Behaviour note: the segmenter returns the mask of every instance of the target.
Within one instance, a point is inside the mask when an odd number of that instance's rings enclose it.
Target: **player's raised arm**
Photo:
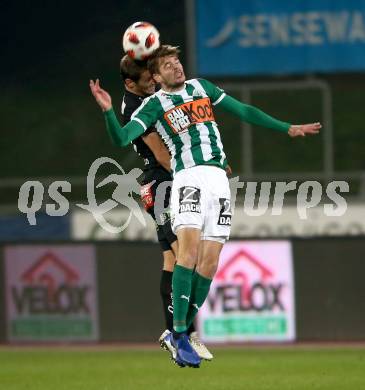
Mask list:
[[[220,106],[226,110],[240,117],[240,119],[251,124],[257,125],[287,133],[292,137],[300,136],[304,136],[308,134],[317,134],[322,126],[319,122],[310,124],[300,125],[292,125],[286,122],[284,122],[272,117],[261,110],[253,106],[242,103],[230,96],[226,95],[219,103]]]
[[[288,133],[288,132],[292,124],[285,122],[281,121],[272,117],[261,110],[255,107],[241,102],[226,94],[219,103],[219,107],[239,117],[243,121],[256,125]]]
[[[90,80],[90,89],[97,103],[101,108],[103,112],[110,110],[112,107],[112,101],[111,97],[108,92],[101,88],[100,85],[99,79],[96,79],[96,81]]]
[[[304,136],[308,134],[312,134],[313,135],[318,133],[322,126],[319,122],[315,122],[317,123],[298,125],[291,125],[288,132],[289,136],[293,137],[300,136]]]
[[[317,134],[322,126],[319,122],[310,124],[300,125],[293,125],[274,118],[256,107],[243,103],[228,95],[221,89],[207,80],[201,79],[200,82],[208,92],[212,101],[212,104],[221,107],[227,111],[232,113],[237,116],[242,120],[248,123],[276,130],[287,133],[292,137],[300,136],[304,136],[308,134]]]
[[[123,127],[121,127],[113,109],[112,104],[112,100],[108,92],[104,90],[100,87],[100,83],[98,79],[96,81],[90,80],[90,88],[93,95],[96,101],[101,108],[104,113],[104,115],[108,132],[114,144],[121,146],[127,146],[130,142],[144,133],[145,129],[139,122],[135,121],[131,121]]]

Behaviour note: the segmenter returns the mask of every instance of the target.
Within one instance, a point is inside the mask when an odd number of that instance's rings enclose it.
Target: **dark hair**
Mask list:
[[[120,63],[120,70],[121,76],[123,80],[130,79],[134,81],[134,82],[138,82],[143,72],[147,70],[147,65],[146,61],[140,61],[134,60],[130,57],[128,55],[124,55],[121,60]]]
[[[175,46],[167,45],[161,45],[159,48],[154,51],[148,59],[147,62],[147,67],[150,72],[153,76],[154,73],[159,73],[159,69],[160,59],[164,57],[170,56],[174,56],[178,57],[180,53],[180,51],[179,47]]]

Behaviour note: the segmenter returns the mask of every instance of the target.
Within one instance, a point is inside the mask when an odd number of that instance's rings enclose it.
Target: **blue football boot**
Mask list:
[[[185,365],[182,361],[177,355],[177,352],[175,347],[173,346],[172,341],[172,334],[169,330],[165,330],[165,332],[160,336],[159,340],[161,348],[169,352],[171,356],[171,358],[174,362],[176,364],[181,368],[185,367]]]
[[[176,351],[176,356],[175,360],[176,364],[182,363],[187,366],[195,368],[199,368],[201,362],[201,358],[199,356],[189,343],[189,339],[186,333],[182,333],[179,338],[174,338],[173,334],[171,334],[171,344],[175,347]]]

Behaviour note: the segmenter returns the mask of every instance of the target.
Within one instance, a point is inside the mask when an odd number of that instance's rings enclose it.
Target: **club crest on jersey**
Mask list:
[[[172,100],[172,98],[169,94],[163,93],[160,94],[166,99],[171,100]]]
[[[200,200],[201,196],[200,189],[195,187],[189,186],[184,186],[179,189],[179,213],[191,212],[200,213],[201,213],[201,207]]]
[[[185,131],[192,125],[197,123],[201,123],[211,121],[215,121],[213,111],[213,107],[209,98],[207,97],[190,102],[179,105],[168,111],[164,114],[164,118],[175,134],[176,133],[180,133]]]
[[[193,93],[192,94],[193,97],[199,97],[203,98],[204,97],[202,93],[202,92],[197,89],[194,89]]]
[[[224,198],[219,198],[220,207],[220,211],[217,224],[219,225],[226,226],[231,226],[231,217],[232,219],[231,204],[230,199]]]

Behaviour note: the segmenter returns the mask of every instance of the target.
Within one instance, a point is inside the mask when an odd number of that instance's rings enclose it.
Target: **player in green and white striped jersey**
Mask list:
[[[143,106],[135,111],[132,118],[145,128],[152,119],[157,130],[170,150],[172,157],[171,164],[174,174],[183,169],[190,168],[197,165],[213,165],[222,168],[226,168],[227,162],[218,128],[214,118],[213,106],[219,103],[226,94],[207,80],[200,79],[186,80],[184,90],[168,94],[162,89],[144,102]]]
[[[207,80],[199,79],[185,80],[185,74],[177,56],[179,52],[177,48],[165,45],[156,50],[161,54],[161,49],[169,53],[164,57],[176,58],[176,63],[169,61],[159,66],[160,57],[149,59],[149,66],[157,81],[161,83],[162,89],[144,100],[141,106],[133,113],[131,121],[121,129],[112,106],[110,96],[100,88],[99,82],[89,82],[95,97],[105,113],[107,127],[114,139],[118,138],[120,146],[127,146],[133,140],[142,134],[151,126],[156,126],[157,130],[169,148],[172,156],[172,165],[174,173],[182,169],[200,165],[211,165],[224,168],[227,164],[217,124],[214,119],[213,106],[217,106],[236,115],[244,121],[256,125],[287,133],[292,137],[316,134],[322,126],[318,123],[303,125],[292,125],[274,118],[255,107],[241,103]],[[173,71],[164,75],[156,73],[164,68]],[[170,87],[164,89],[164,82],[169,85],[169,77],[174,78]],[[174,66],[181,67],[176,72]]]
[[[173,221],[173,229],[178,238],[179,250],[173,274],[174,334],[167,336],[178,352],[174,358],[180,366],[199,366],[201,360],[189,344],[186,330],[208,295],[210,284],[216,270],[220,253],[225,241],[229,236],[231,218],[229,185],[224,169],[227,164],[217,124],[214,118],[213,106],[218,106],[236,115],[246,122],[284,132],[293,137],[319,133],[321,125],[317,123],[302,125],[292,125],[273,118],[255,107],[244,104],[225,94],[222,90],[206,80],[194,79],[186,81],[183,68],[178,58],[179,51],[175,47],[163,45],[149,58],[148,67],[156,82],[161,84],[161,90],[145,100],[133,114],[130,122],[121,129],[112,107],[111,99],[107,92],[100,88],[99,82],[90,82],[91,91],[104,112],[108,130],[113,138],[119,140],[120,146],[126,146],[150,127],[155,126],[158,132],[167,144],[171,154],[174,177],[171,195],[171,208]]]

